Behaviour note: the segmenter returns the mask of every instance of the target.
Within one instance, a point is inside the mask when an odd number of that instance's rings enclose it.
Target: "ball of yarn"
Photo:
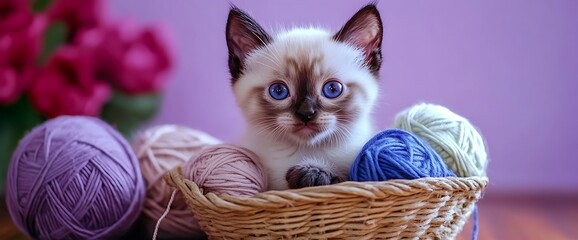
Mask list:
[[[8,169],[6,199],[9,212],[15,224],[32,239],[107,239],[119,237],[126,233],[141,213],[145,191],[144,184],[138,162],[129,144],[119,133],[103,121],[92,117],[70,116],[63,116],[48,121],[36,127],[22,139],[14,153]]]
[[[204,148],[208,146],[220,143],[217,139],[203,132],[177,125],[161,125],[149,129],[139,134],[133,143],[133,147],[139,161],[146,186],[146,196],[143,210],[145,226],[150,235],[154,230],[155,224],[166,208],[173,190],[162,178],[165,173],[178,166],[184,165],[192,156],[197,154]],[[181,194],[178,194],[172,204],[171,209],[159,226],[159,238],[168,238],[183,237],[202,238],[204,234],[198,225]]]
[[[184,170],[184,177],[194,181],[199,187],[204,189],[205,193],[212,192],[219,194],[225,194],[243,196],[252,196],[267,189],[267,180],[263,168],[257,155],[248,149],[228,144],[221,144],[208,147],[203,150],[200,154],[185,165]]]
[[[438,154],[428,145],[410,133],[399,129],[388,129],[378,134],[368,141],[364,146],[354,162],[350,171],[350,180],[357,181],[383,181],[391,179],[414,179],[426,177],[446,177],[455,176],[453,172],[448,168]]]
[[[445,107],[438,105],[425,103],[421,103],[413,106],[399,113],[395,118],[394,127],[409,131],[421,138],[426,140],[443,159],[450,168],[460,177],[479,176],[486,176],[486,172],[488,161],[485,143],[483,138],[478,130],[465,118],[454,113]]]

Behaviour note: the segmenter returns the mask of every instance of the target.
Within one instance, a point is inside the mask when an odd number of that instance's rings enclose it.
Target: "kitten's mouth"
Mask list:
[[[295,141],[301,144],[315,144],[323,140],[330,135],[331,130],[329,125],[325,122],[314,122],[312,121],[307,123],[297,123],[293,124],[291,133],[289,136]]]
[[[295,134],[302,137],[308,137],[312,136],[320,131],[319,127],[310,124],[308,125],[300,125],[296,126],[293,132]]]

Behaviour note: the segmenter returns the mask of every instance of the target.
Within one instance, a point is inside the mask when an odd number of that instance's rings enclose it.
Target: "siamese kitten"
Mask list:
[[[362,147],[375,133],[370,116],[378,95],[378,75],[381,63],[382,22],[378,11],[372,3],[362,8],[335,34],[320,28],[297,28],[270,36],[252,17],[235,7],[230,10],[226,28],[226,37],[229,54],[228,60],[234,94],[246,120],[247,127],[238,144],[255,152],[261,159],[268,176],[270,190],[278,190],[331,184],[347,180],[349,168]]]

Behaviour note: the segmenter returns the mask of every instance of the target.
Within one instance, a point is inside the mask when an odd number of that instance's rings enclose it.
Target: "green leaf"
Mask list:
[[[6,170],[13,152],[17,146],[20,139],[29,131],[34,127],[44,121],[44,119],[34,108],[31,104],[28,98],[23,96],[15,104],[8,106],[0,106],[0,193],[3,193],[4,189],[4,182],[6,174]]]
[[[53,1],[49,0],[32,0],[32,7],[33,11],[38,12],[40,12],[46,10],[50,5]]]
[[[39,63],[42,64],[46,63],[51,54],[61,45],[65,43],[67,39],[68,32],[65,24],[57,21],[51,24],[47,29],[44,34],[42,51],[41,52],[39,60]]]
[[[19,135],[13,125],[10,121],[5,121],[2,118],[0,121],[0,193],[4,193],[5,181],[7,174],[7,168],[12,154],[17,145],[18,137]]]
[[[110,101],[104,106],[100,117],[118,129],[129,141],[140,127],[141,127],[155,115],[161,103],[161,96],[157,94],[138,95],[134,96],[126,95],[117,91],[114,94]]]

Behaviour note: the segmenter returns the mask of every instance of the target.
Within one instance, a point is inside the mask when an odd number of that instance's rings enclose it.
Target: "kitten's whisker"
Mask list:
[[[257,36],[256,36],[262,44],[268,51],[272,53],[275,58],[277,60],[274,60],[267,56],[267,54],[262,55],[274,63],[279,68],[280,68],[279,64],[279,60],[275,53],[273,53],[274,52],[270,50],[272,49],[269,44],[265,43],[265,42],[261,37]],[[279,53],[277,52],[276,52],[277,54]]]
[[[338,143],[336,144],[347,144],[348,140],[350,140],[352,135],[350,130],[348,126],[346,125],[342,125],[340,124],[339,130],[335,132],[333,138],[330,138]]]
[[[268,44],[264,44],[265,48],[270,52],[275,59],[276,61],[276,63],[281,63],[279,56],[281,55],[279,51],[275,48],[270,46],[272,45]]]
[[[266,45],[266,49],[270,52],[272,56],[275,60],[274,62],[275,62],[278,67],[280,67],[279,64],[281,63],[280,58],[279,59],[280,54],[277,49],[270,46],[271,45]],[[270,60],[272,60],[271,58]]]
[[[256,134],[258,135],[262,135],[263,133],[267,133],[266,136],[270,135],[270,132],[275,128],[276,124],[276,118],[272,117],[268,117],[266,118],[258,119],[254,119],[250,120],[251,123],[256,126],[262,126]]]
[[[276,126],[271,133],[272,133],[272,135],[278,139],[280,139],[284,134],[283,135],[284,131],[284,128],[280,127],[281,126]]]
[[[274,64],[277,68],[281,69],[281,67],[279,63],[279,60],[272,59],[271,57],[266,54],[262,54],[264,55],[260,55],[265,58]]]
[[[262,44],[262,46],[267,46],[267,44],[261,37],[256,34],[254,36],[258,38],[256,39],[260,39],[259,40]]]
[[[354,136],[353,135],[349,128],[347,127],[343,128],[344,132],[345,130],[344,140],[349,139],[350,139]]]
[[[257,63],[267,67],[274,71],[277,71],[278,69],[271,66],[260,61],[257,61]]]
[[[274,124],[276,121],[272,119],[264,119],[266,120],[252,121],[251,122],[252,124],[257,125],[274,125]]]

